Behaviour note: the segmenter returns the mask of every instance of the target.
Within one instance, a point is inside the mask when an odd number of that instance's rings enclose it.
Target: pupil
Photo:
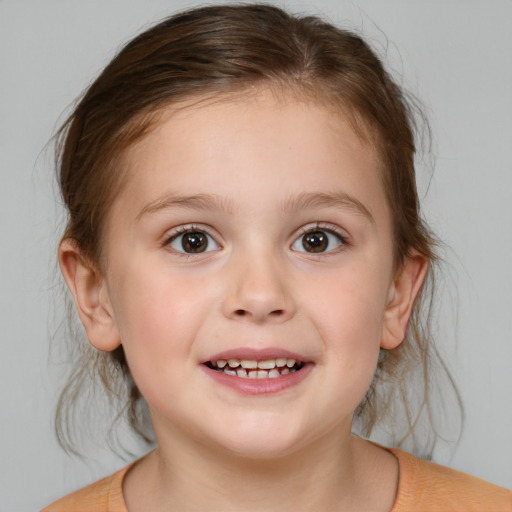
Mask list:
[[[307,251],[312,252],[322,252],[326,250],[328,243],[328,239],[324,232],[320,231],[316,231],[307,234],[303,239],[303,246]]]
[[[183,236],[182,243],[183,249],[187,252],[197,253],[204,252],[207,246],[207,238],[204,233],[198,232],[187,233],[187,234]]]

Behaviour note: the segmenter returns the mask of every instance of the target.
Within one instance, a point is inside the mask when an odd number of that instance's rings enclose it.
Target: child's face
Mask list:
[[[128,182],[111,210],[105,233],[107,268],[99,298],[112,322],[109,333],[90,340],[101,349],[112,349],[121,339],[134,378],[149,405],[159,442],[185,435],[186,439],[244,455],[265,457],[287,454],[317,440],[349,435],[352,415],[371,382],[381,345],[390,349],[401,341],[409,312],[394,311],[401,294],[399,280],[393,273],[391,219],[375,152],[358,139],[348,123],[320,107],[291,100],[281,104],[264,91],[258,98],[186,108],[168,119],[127,153]],[[304,364],[299,371],[285,375],[281,367],[262,380],[229,375],[208,366],[230,359],[277,362],[284,357]]]

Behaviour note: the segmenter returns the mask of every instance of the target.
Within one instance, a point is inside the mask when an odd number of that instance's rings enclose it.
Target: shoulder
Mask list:
[[[122,483],[125,475],[132,464],[111,475],[66,496],[58,500],[42,510],[41,512],[127,512],[122,493]]]
[[[397,498],[392,512],[412,512],[416,511],[427,512],[512,512],[512,491],[506,489],[469,475],[434,463],[425,461],[403,451],[395,449],[389,449],[397,458],[399,462],[400,474]]]

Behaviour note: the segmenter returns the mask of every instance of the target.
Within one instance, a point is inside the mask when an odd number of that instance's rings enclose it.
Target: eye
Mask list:
[[[330,252],[336,249],[345,243],[344,237],[330,230],[322,229],[311,229],[300,236],[291,246],[292,250],[311,253],[321,253]]]
[[[219,249],[220,247],[210,235],[203,231],[197,230],[187,230],[172,236],[168,243],[171,248],[179,252],[190,254],[209,252]]]

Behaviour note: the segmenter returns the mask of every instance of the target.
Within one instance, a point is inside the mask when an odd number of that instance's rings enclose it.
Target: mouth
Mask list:
[[[234,376],[246,379],[274,379],[298,372],[304,367],[305,363],[293,358],[280,357],[261,360],[251,359],[241,359],[233,358],[208,361],[204,363],[210,369],[230,376]]]
[[[315,364],[300,355],[278,348],[269,348],[261,350],[256,350],[249,348],[241,348],[227,351],[210,356],[209,360],[204,360],[200,365],[204,372],[214,381],[239,393],[246,395],[275,395],[297,386],[309,376]]]

